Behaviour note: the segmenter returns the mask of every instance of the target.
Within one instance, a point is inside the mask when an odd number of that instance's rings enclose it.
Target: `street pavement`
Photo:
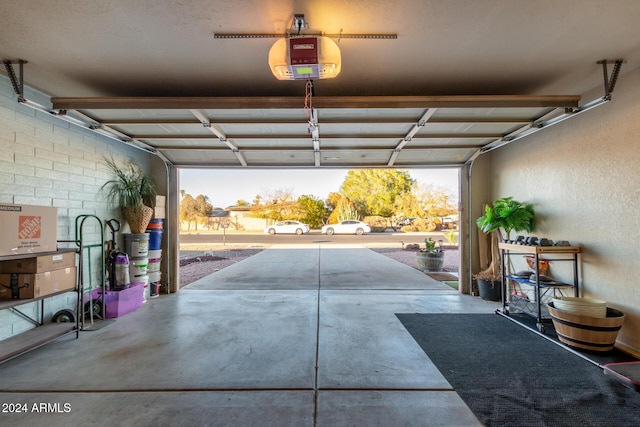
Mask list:
[[[355,235],[335,235],[329,236],[321,233],[317,230],[313,230],[309,233],[302,235],[285,234],[273,235],[257,232],[216,231],[212,232],[202,231],[184,232],[180,234],[180,247],[199,244],[258,245],[293,244],[311,244],[315,243],[332,244],[358,244],[366,246],[393,247],[401,248],[409,244],[418,244],[423,248],[425,239],[430,237],[436,241],[441,240],[444,245],[449,244],[444,236],[445,232],[412,233],[394,232],[390,231],[382,233],[371,233],[359,236]]]

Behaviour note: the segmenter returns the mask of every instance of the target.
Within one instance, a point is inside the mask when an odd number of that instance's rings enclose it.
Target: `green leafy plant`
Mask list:
[[[143,204],[151,207],[156,193],[155,187],[151,178],[142,172],[137,166],[132,163],[128,163],[123,167],[119,167],[113,159],[106,159],[107,165],[116,177],[103,184],[102,188],[108,190],[107,196],[110,201],[118,206],[123,210],[130,207],[135,207]]]
[[[113,159],[105,159],[107,166],[113,173],[115,177],[107,181],[103,184],[102,189],[107,191],[107,197],[109,201],[119,207],[130,226],[132,233],[140,233],[144,231],[153,213],[153,204],[156,193],[155,186],[151,178],[138,167],[132,163],[128,163],[122,167],[118,166]]]
[[[513,197],[505,197],[494,201],[491,205],[485,205],[485,214],[477,219],[477,226],[486,233],[490,233],[502,229],[506,232],[506,240],[510,240],[510,235],[511,231],[524,231],[531,232],[535,225],[534,221],[535,215],[533,205],[529,203],[524,203],[513,199]]]
[[[425,249],[420,251],[425,252],[431,252],[429,253],[441,252],[441,249],[436,247],[436,241],[434,241],[430,236],[429,238],[424,240],[425,244]]]
[[[513,199],[513,197],[505,197],[495,200],[489,205],[485,206],[485,214],[477,219],[476,223],[479,229],[491,235],[491,262],[488,268],[474,275],[474,279],[478,279],[490,281],[497,281],[501,280],[501,262],[498,247],[498,241],[500,236],[500,230],[504,230],[506,235],[506,239],[510,241],[510,235],[511,231],[524,231],[531,232],[535,225],[535,212],[532,204],[518,201]]]
[[[455,243],[456,237],[456,233],[454,230],[450,230],[444,234],[445,239],[446,239],[449,244],[449,245],[453,245]]]

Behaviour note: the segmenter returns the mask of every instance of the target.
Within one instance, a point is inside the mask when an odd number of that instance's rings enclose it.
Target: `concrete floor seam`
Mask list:
[[[323,387],[318,389],[318,391],[334,391],[357,392],[364,391],[387,392],[452,392],[456,392],[455,388],[449,387],[442,388],[438,387],[430,388],[400,388],[378,387],[372,388],[364,387],[360,388],[356,387],[346,387],[342,388],[328,387]]]
[[[318,251],[317,255],[318,259],[318,269],[316,297],[316,319],[315,360],[314,381],[313,426],[317,426],[318,404],[318,390],[319,392],[318,383],[319,357],[320,323],[320,300],[321,278],[321,245],[318,245]]]
[[[120,389],[75,389],[41,390],[37,389],[19,390],[14,390],[8,389],[0,391],[0,394],[30,394],[34,393],[45,394],[88,394],[129,393],[201,393],[254,392],[293,392],[297,391],[304,392],[312,391],[315,389],[310,387],[308,388],[178,388],[164,389],[160,388]]]

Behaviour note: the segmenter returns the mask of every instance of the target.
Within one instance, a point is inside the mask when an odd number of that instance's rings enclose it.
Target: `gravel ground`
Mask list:
[[[256,254],[267,248],[263,246],[258,247],[210,248],[206,250],[199,250],[195,249],[187,251],[183,250],[180,253],[180,268],[181,288],[199,279]],[[415,252],[411,251],[403,250],[399,248],[386,248],[372,247],[369,249],[417,269],[417,264]],[[444,272],[457,272],[458,268],[458,251],[456,247],[455,249],[445,249],[445,257]]]
[[[236,247],[232,248],[215,248],[204,250],[196,250],[180,251],[180,276],[181,288],[191,283],[228,266],[243,260],[260,252],[267,248],[263,247]]]
[[[373,247],[369,249],[417,269],[418,267],[415,251],[409,251],[396,248],[377,248]],[[443,271],[446,272],[458,272],[458,248],[453,249],[444,249],[445,255]]]

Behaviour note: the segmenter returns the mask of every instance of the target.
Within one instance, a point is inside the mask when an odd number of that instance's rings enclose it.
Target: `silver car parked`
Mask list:
[[[278,234],[294,234],[301,235],[309,232],[310,228],[309,224],[305,224],[298,221],[289,220],[285,220],[272,225],[265,228],[264,232],[271,235]]]

